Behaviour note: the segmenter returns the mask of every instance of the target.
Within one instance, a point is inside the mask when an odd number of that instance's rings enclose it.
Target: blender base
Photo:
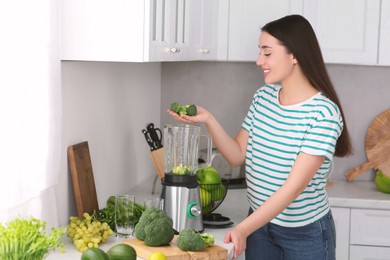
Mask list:
[[[178,233],[185,228],[189,228],[195,231],[201,232],[204,230],[203,221],[200,204],[199,189],[198,187],[194,188],[190,188],[177,186],[167,186],[163,185],[162,197],[164,198],[164,211],[172,218],[173,222],[173,227],[176,232],[174,233]]]

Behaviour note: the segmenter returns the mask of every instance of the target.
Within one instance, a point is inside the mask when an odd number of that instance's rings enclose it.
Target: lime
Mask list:
[[[167,260],[167,258],[165,254],[161,252],[155,252],[149,256],[148,260]]]
[[[89,248],[82,253],[81,260],[109,260],[109,258],[107,254],[102,250],[98,248]]]
[[[131,246],[127,244],[117,244],[110,248],[107,252],[107,254],[110,260],[136,260],[137,256],[135,249]]]

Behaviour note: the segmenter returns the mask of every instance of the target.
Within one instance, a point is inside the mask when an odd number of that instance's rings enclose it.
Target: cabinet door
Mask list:
[[[335,207],[330,210],[332,210],[332,214],[335,222],[336,232],[336,259],[349,259],[349,233],[350,209],[346,208],[337,208]]]
[[[124,0],[113,0],[109,1],[101,0],[66,0],[61,2],[61,31],[62,35],[61,52],[61,60],[68,60],[114,61],[144,61],[144,31],[145,5],[144,0],[136,0],[132,1]]]
[[[149,36],[145,41],[150,46],[147,50],[149,53],[148,61],[174,61],[189,60],[189,11],[189,0],[151,0],[149,24],[146,28],[150,27]]]
[[[218,0],[198,0],[190,2],[190,60],[216,60],[217,56],[217,40],[218,36],[217,32],[218,22]]]
[[[351,244],[358,245],[385,246],[390,247],[390,210],[374,210],[352,209],[351,212]]]
[[[353,260],[390,260],[390,248],[386,247],[356,246],[351,246],[351,251],[350,255],[351,255],[350,259]]]
[[[336,0],[305,0],[303,14],[310,22],[316,32],[324,57],[325,62],[330,63],[359,64],[377,64],[378,43],[379,33],[380,5],[380,0],[346,0],[342,1]]]
[[[250,61],[254,62],[257,58],[259,52],[258,47],[259,37],[262,26],[271,21],[293,13],[302,13],[302,0],[275,0],[271,1],[261,0],[230,0],[229,13],[229,19],[228,24],[229,28],[228,37],[228,52],[227,59],[230,61]]]
[[[390,0],[382,0],[381,13],[380,37],[379,52],[379,65],[390,65],[390,47],[389,49],[390,43]]]

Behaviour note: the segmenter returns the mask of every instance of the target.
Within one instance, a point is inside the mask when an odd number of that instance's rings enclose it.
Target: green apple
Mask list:
[[[202,188],[199,189],[200,197],[201,207],[205,207],[211,203],[211,198],[212,200],[211,194],[210,192]]]
[[[376,174],[374,182],[375,182],[377,188],[382,192],[386,193],[390,193],[390,178],[385,175],[384,175],[382,171],[378,170],[377,172],[376,170]]]
[[[221,182],[221,178],[218,172],[212,171],[207,171],[205,170],[198,180],[199,181],[201,185],[208,184],[220,184]],[[210,190],[208,187],[207,190]]]

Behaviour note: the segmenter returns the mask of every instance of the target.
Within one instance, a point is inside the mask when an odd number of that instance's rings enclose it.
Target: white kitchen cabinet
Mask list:
[[[62,60],[75,60],[139,62],[152,61],[177,61],[190,59],[189,29],[190,25],[190,0],[73,0],[63,0],[62,5]],[[198,14],[193,13],[193,18]]]
[[[350,259],[353,260],[390,260],[390,248],[381,247],[377,247],[357,246],[351,246],[350,253]]]
[[[384,210],[373,210],[355,209],[351,209],[351,244],[356,245],[373,246],[377,246],[390,247],[390,211]]]
[[[349,240],[350,228],[349,224],[350,220],[350,209],[346,208],[342,208],[332,207],[331,209],[335,224],[336,232],[336,259],[349,259],[349,244],[350,244]]]
[[[381,19],[380,34],[379,55],[378,54],[379,65],[390,65],[390,47],[389,49],[390,43],[390,0],[382,0],[381,5]]]
[[[64,0],[62,3],[62,22],[61,26],[62,36],[62,51],[61,56],[62,60],[80,60],[103,61],[143,61],[149,59],[149,38],[151,33],[150,29],[152,22],[150,9],[151,1],[134,0],[136,1],[116,0],[109,1],[101,0]]]
[[[189,57],[189,16],[190,18],[189,0],[143,0],[146,3],[150,1],[150,8],[145,7],[145,11],[150,13],[145,17],[149,16],[150,23],[149,27],[145,22],[145,33],[149,30],[149,38],[144,40],[145,46],[145,51],[149,50],[149,59],[146,52],[144,61],[176,61],[187,60]]]
[[[304,3],[303,15],[309,20],[316,32],[323,54],[326,63],[361,64],[373,65],[377,63],[379,34],[380,12],[380,0],[346,0],[342,1],[336,0],[305,0]]]
[[[229,0],[228,29],[228,39],[227,60],[232,61],[256,61],[259,52],[258,48],[259,36],[262,28],[266,23],[289,14],[298,13],[302,13],[302,0],[276,0],[272,1],[260,0]]]
[[[218,0],[190,0],[190,17],[189,40],[189,44],[190,60],[217,60],[218,20]]]
[[[390,210],[383,210],[361,209],[342,207],[332,207],[332,211],[335,222],[336,230],[336,259],[365,260],[390,260]]]

